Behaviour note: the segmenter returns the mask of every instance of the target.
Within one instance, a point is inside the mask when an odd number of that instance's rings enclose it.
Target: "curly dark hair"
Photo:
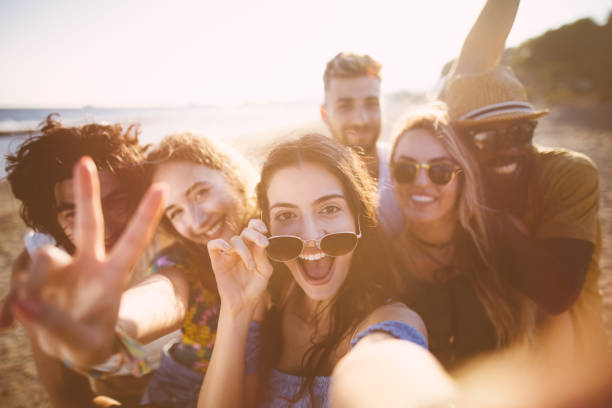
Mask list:
[[[394,288],[394,280],[382,233],[378,229],[376,217],[377,198],[375,182],[356,153],[333,139],[319,134],[306,134],[298,139],[281,143],[270,152],[262,168],[261,180],[257,187],[257,196],[264,220],[269,221],[269,203],[267,195],[270,179],[281,169],[305,163],[312,163],[323,167],[337,178],[342,184],[348,204],[354,216],[359,218],[362,236],[354,252],[348,275],[332,302],[327,312],[331,315],[331,330],[323,340],[312,345],[302,360],[302,370],[305,380],[294,401],[298,400],[307,390],[312,394],[312,386],[315,376],[324,374],[330,357],[340,342],[352,333],[368,314],[392,298],[397,298]],[[263,354],[266,369],[274,367],[280,355],[282,340],[280,325],[283,299],[292,279],[291,274],[283,263],[274,262],[275,270],[268,285],[273,305],[263,322]]]
[[[74,245],[67,237],[57,221],[55,202],[54,187],[57,183],[72,178],[73,167],[80,158],[87,155],[91,157],[99,170],[106,170],[118,176],[122,183],[129,183],[129,190],[134,206],[141,197],[146,186],[142,181],[143,147],[138,144],[139,126],[134,123],[126,128],[118,124],[89,124],[72,127],[63,127],[59,114],[50,114],[40,125],[40,134],[29,138],[21,145],[16,153],[7,155],[6,173],[14,196],[21,201],[20,216],[26,224],[34,230],[49,234],[61,245],[71,253],[74,249]]]

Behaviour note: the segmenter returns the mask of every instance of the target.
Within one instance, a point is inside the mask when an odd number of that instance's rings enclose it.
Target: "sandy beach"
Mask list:
[[[601,184],[601,205],[600,212],[604,242],[601,261],[602,273],[600,286],[604,294],[607,327],[612,334],[612,160],[612,104],[602,105],[587,105],[559,106],[551,109],[551,114],[541,120],[536,133],[538,143],[547,146],[557,146],[564,147],[585,153],[593,159],[599,168]],[[50,407],[46,394],[39,382],[31,356],[27,337],[21,327],[15,326],[0,335],[0,386],[0,407]],[[18,202],[14,199],[6,182],[2,181],[0,185],[0,228],[2,235],[0,242],[0,296],[4,296],[8,290],[11,262],[23,248],[22,238],[26,228],[19,217]],[[256,144],[253,139],[244,142],[253,148],[260,158],[272,138],[260,138]],[[244,150],[244,146],[237,146],[240,150]],[[321,129],[320,124],[314,127]]]

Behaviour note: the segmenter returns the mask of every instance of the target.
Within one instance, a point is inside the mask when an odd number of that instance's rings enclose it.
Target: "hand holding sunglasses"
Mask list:
[[[335,257],[347,254],[353,250],[357,245],[358,241],[361,237],[360,224],[358,219],[357,225],[358,227],[358,233],[352,232],[343,232],[329,233],[314,241],[316,247],[328,256]],[[270,259],[279,262],[285,262],[293,260],[299,257],[308,241],[304,241],[301,237],[290,235],[278,235],[268,237],[269,244],[267,248],[267,254]]]
[[[478,129],[469,129],[465,131],[464,135],[468,140],[469,144],[474,148],[480,151],[490,153],[495,153],[503,151],[513,147],[517,147],[525,145],[532,141],[537,122],[533,121],[522,121],[509,125],[503,123],[494,125],[489,128],[482,127]]]
[[[248,227],[243,230],[239,236],[233,236],[228,242],[223,239],[210,240],[207,245],[218,289],[222,302],[222,307],[229,310],[231,314],[235,316],[246,310],[252,310],[259,302],[266,288],[273,269],[272,265],[266,256],[266,248],[268,241],[266,237],[267,229],[264,223],[258,219],[251,219]]]
[[[416,179],[420,168],[426,169],[429,180],[433,183],[440,186],[448,185],[454,179],[455,175],[461,172],[461,168],[454,164],[447,161],[439,161],[427,163],[418,163],[412,160],[400,160],[391,164],[391,170],[393,178],[400,184],[406,184],[413,183]]]

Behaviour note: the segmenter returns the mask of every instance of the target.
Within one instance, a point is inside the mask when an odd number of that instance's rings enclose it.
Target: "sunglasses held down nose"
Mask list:
[[[361,237],[360,225],[358,219],[358,232],[339,232],[326,234],[318,239],[305,241],[300,237],[292,235],[278,235],[268,237],[269,244],[267,248],[267,254],[270,259],[280,262],[285,262],[293,260],[299,257],[302,253],[305,247],[311,242],[315,247],[323,252],[326,256],[335,257],[345,255],[352,251],[357,245],[358,241]]]

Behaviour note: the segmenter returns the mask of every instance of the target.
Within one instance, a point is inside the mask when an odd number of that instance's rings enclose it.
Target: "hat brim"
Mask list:
[[[493,123],[497,123],[516,120],[521,119],[534,120],[544,116],[550,112],[547,108],[543,110],[535,111],[531,114],[520,112],[522,113],[512,113],[512,112],[501,114],[479,119],[473,119],[453,121],[452,120],[451,125],[461,128],[477,126],[485,124]]]

